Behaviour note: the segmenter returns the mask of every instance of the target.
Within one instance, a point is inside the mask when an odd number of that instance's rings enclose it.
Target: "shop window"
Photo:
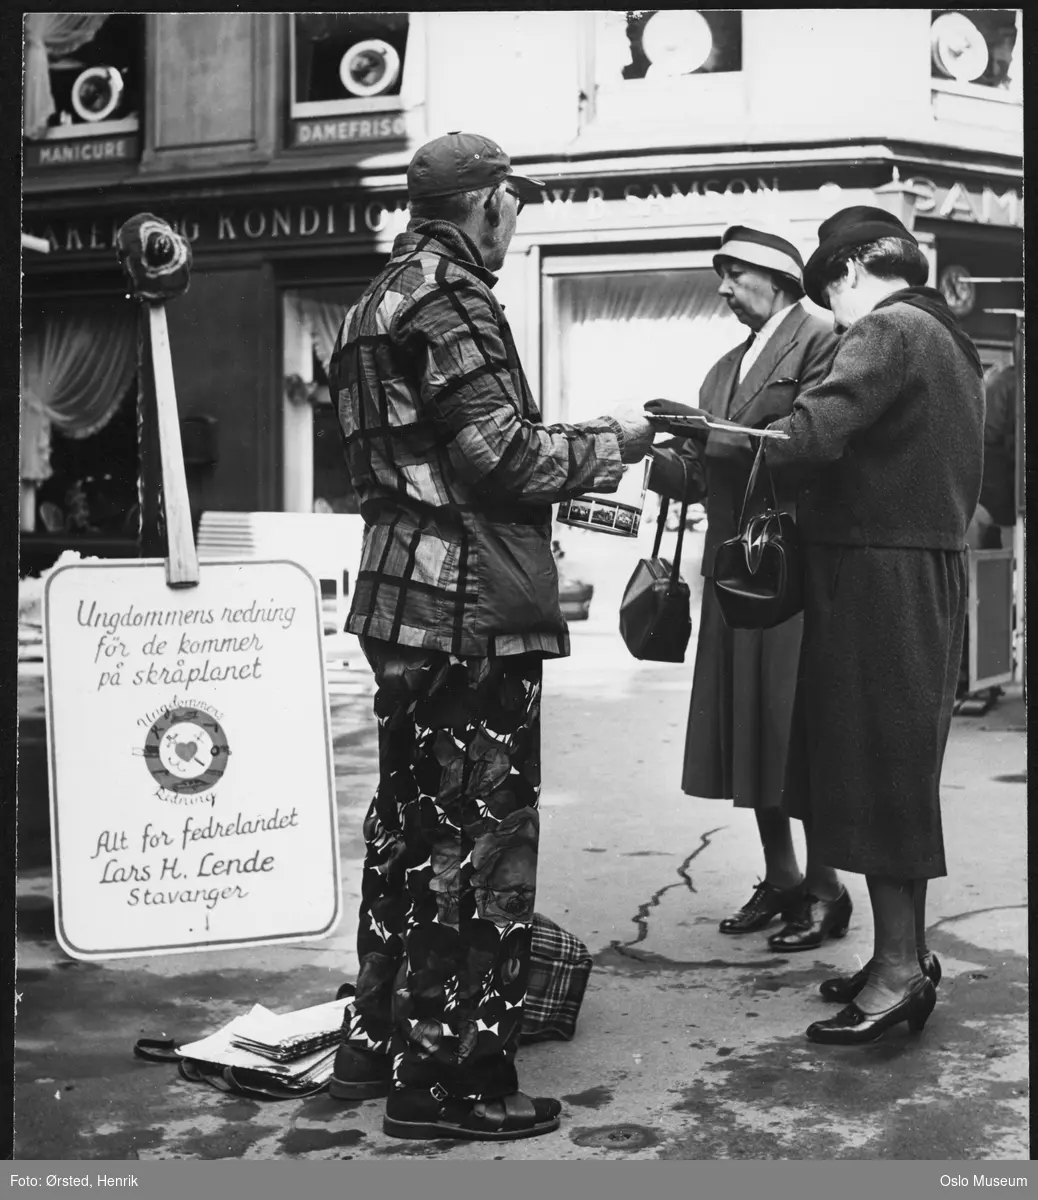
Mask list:
[[[24,135],[31,140],[69,139],[133,132],[139,129],[144,59],[144,15],[135,14],[28,13],[25,19]]]
[[[745,338],[746,331],[717,293],[718,280],[706,252],[601,256],[597,261],[575,258],[545,259],[545,414],[552,421],[577,422],[591,418],[630,395],[665,397],[695,405],[699,383],[713,363]]]
[[[377,111],[392,111],[401,107],[401,88],[408,45],[409,18],[407,13],[299,13],[292,16],[292,49],[291,116],[296,117],[321,116]]]
[[[363,291],[363,283],[355,282],[287,291],[284,295],[284,344],[285,398],[283,446],[284,504],[286,511],[311,511],[319,513],[358,514],[360,504],[347,472],[335,398],[330,394],[328,372],[333,350],[346,310]]]
[[[65,535],[135,533],[131,510],[136,503],[137,452],[135,407],[137,360],[137,314],[131,301],[90,301],[28,305],[23,315],[20,391],[21,418],[20,471],[22,486],[22,530]]]
[[[688,138],[688,130],[702,127],[705,113],[717,124],[737,125],[744,119],[747,105],[742,43],[742,12],[738,10],[672,10],[599,11],[586,14],[586,37],[589,41],[581,119],[582,126],[621,131],[634,143],[644,144]]]
[[[742,39],[741,12],[737,10],[644,10],[596,13],[599,23],[596,73],[598,85],[607,86],[630,80],[666,81],[688,76],[740,71],[742,67]]]
[[[111,418],[98,433],[82,438],[74,438],[57,431],[52,434],[50,449],[50,475],[36,490],[36,533],[64,538],[87,537],[115,537],[136,538],[138,531],[138,505],[137,386],[135,377],[124,393]]]
[[[964,10],[932,10],[931,37],[931,76],[946,86],[958,85],[1021,97],[1021,63],[1020,9],[968,9]]]

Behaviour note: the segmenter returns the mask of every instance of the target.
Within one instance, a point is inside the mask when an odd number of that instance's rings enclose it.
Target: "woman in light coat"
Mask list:
[[[705,500],[708,522],[702,570],[705,578],[681,788],[691,796],[727,799],[754,812],[764,858],[764,872],[746,903],[719,924],[722,934],[755,933],[781,915],[786,923],[768,938],[769,949],[784,953],[813,949],[846,931],[851,917],[851,900],[832,870],[814,856],[808,831],[806,873],[801,873],[792,838],[790,816],[804,818],[803,804],[785,787],[786,763],[802,629],[800,614],[771,630],[730,630],[725,626],[710,583],[717,546],[734,535],[756,447],[747,436],[712,429],[707,436],[690,436],[654,450],[648,485],[670,499]],[[718,290],[738,319],[751,330],[751,337],[724,355],[708,372],[699,390],[699,408],[750,428],[789,412],[798,393],[825,378],[836,344],[830,323],[801,306],[803,258],[789,238],[765,227],[742,225],[727,229],[713,264],[721,281]],[[788,511],[795,511],[797,491],[776,478],[779,504]]]

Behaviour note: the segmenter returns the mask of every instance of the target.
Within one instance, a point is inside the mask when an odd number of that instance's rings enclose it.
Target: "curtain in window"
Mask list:
[[[746,338],[747,332],[717,294],[717,277],[707,268],[607,273],[557,277],[556,294],[559,331],[561,411],[566,422],[578,422],[598,415],[623,401],[643,402],[655,397],[697,404],[698,388],[708,368],[724,353]]]
[[[128,304],[110,307],[94,305],[90,309],[53,311],[27,321],[23,331],[21,373],[21,479],[38,483],[50,477],[50,434],[53,427],[69,438],[84,438],[96,433],[108,423],[126,393],[137,369],[136,307]]]
[[[310,331],[318,357],[326,374],[336,338],[347,310],[345,305],[338,303],[325,301],[297,294],[295,301],[299,315]]]
[[[106,13],[75,13],[48,12],[25,14],[25,49],[23,91],[23,128],[25,137],[38,138],[43,136],[49,119],[56,110],[51,89],[49,63],[51,57],[58,58],[73,52],[92,39],[110,14]]]

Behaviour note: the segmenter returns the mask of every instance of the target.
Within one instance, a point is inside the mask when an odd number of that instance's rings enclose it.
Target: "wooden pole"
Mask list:
[[[183,457],[165,307],[162,303],[148,302],[143,306],[147,315],[162,477],[162,491],[167,539],[166,577],[169,587],[195,586],[198,582],[198,562],[192,527],[188,492]]]
[[[139,510],[138,543],[140,556],[146,558],[166,557],[166,540],[161,508],[161,467],[158,437],[154,379],[150,350],[150,338],[146,308],[142,305],[139,309],[138,322],[138,387],[137,436],[139,464],[138,481],[138,502]]]
[[[127,280],[130,295],[140,301],[138,421],[140,532],[141,553],[160,550],[165,532],[166,585],[179,588],[198,585],[199,578],[181,441],[165,307],[166,300],[187,290],[191,263],[190,244],[161,219],[149,213],[138,214],[124,223],[117,233],[117,255]]]

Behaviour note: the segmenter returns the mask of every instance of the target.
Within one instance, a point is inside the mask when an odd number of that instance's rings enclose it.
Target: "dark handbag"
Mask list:
[[[658,557],[669,504],[661,502],[652,557],[639,561],[626,587],[620,608],[620,631],[626,645],[634,657],[641,660],[682,663],[691,632],[690,605],[690,589],[680,576],[679,569],[688,505],[687,501],[683,501],[674,564]]]
[[[726,624],[733,629],[767,629],[782,623],[803,609],[803,570],[796,523],[792,515],[780,511],[773,480],[766,464],[764,469],[770,485],[773,506],[746,520],[746,512],[763,458],[764,442],[762,438],[749,476],[739,519],[739,535],[722,543],[716,551],[713,572],[714,592]]]

